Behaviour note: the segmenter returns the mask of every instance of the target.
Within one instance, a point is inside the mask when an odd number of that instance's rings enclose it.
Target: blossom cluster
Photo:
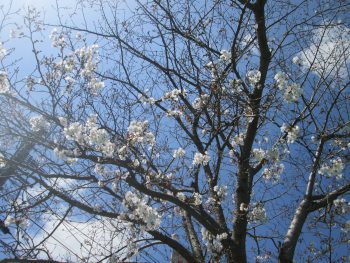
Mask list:
[[[258,70],[252,70],[247,72],[246,77],[248,81],[251,85],[255,85],[260,81],[261,77],[261,72]]]
[[[240,134],[235,135],[232,140],[231,143],[232,147],[235,148],[239,146],[243,146],[244,142],[244,134],[242,133],[238,133]],[[235,150],[233,149],[229,151],[229,154],[231,158],[234,158],[235,156]]]
[[[0,71],[0,94],[4,94],[9,93],[10,89],[9,80],[8,82],[7,73],[4,71]]]
[[[36,83],[34,79],[30,76],[27,76],[26,79],[26,84],[28,91],[32,91],[34,86]]]
[[[182,116],[183,113],[181,111],[177,110],[169,110],[166,112],[166,116],[169,117],[178,117]]]
[[[214,82],[215,80],[219,74],[219,71],[221,71],[226,63],[231,60],[232,55],[230,54],[232,53],[224,49],[220,51],[220,56],[218,61],[211,61],[206,64],[206,68],[210,69],[211,73],[211,76],[213,79]]]
[[[350,202],[348,202],[343,198],[339,199],[339,198],[335,200],[334,199],[333,203],[335,207],[335,211],[339,214],[345,214],[349,212],[350,212]]]
[[[56,156],[60,159],[64,160],[68,163],[74,163],[79,159],[72,157],[67,157],[70,156],[74,156],[78,155],[78,152],[69,150],[66,150],[59,147],[55,147],[53,151]]]
[[[165,174],[160,171],[156,172],[150,171],[146,176],[146,186],[149,187],[150,187],[150,184],[153,180],[153,182],[158,181],[168,181],[172,179],[173,175],[172,173],[166,174]],[[137,160],[136,159],[133,163],[136,167],[137,166],[139,165],[139,161]],[[135,163],[136,160],[136,164]]]
[[[186,199],[186,195],[184,193],[180,192],[176,194],[176,196],[180,201],[184,202]]]
[[[75,66],[75,61],[73,55],[68,55],[70,56],[67,56],[64,60],[60,61],[61,66],[65,73],[66,72],[72,72],[74,70]]]
[[[279,89],[284,91],[284,95],[283,96],[285,100],[289,103],[294,102],[296,102],[302,94],[303,92],[299,84],[293,83],[288,83],[288,75],[282,72],[278,72],[274,77],[274,78]]]
[[[254,148],[252,151],[253,157],[258,163],[262,161],[266,156],[266,152],[263,149],[259,148]]]
[[[1,152],[0,154],[0,168],[1,168],[5,167],[6,163],[6,161],[4,156]]]
[[[128,172],[125,172],[125,173],[118,169],[108,169],[105,165],[98,163],[95,164],[94,172],[99,175],[103,175],[101,176],[105,179],[115,179],[115,182],[119,181],[120,177],[121,178],[125,179],[128,175],[126,173]]]
[[[59,33],[57,29],[58,28],[54,28],[51,32],[50,37],[49,35],[51,42],[52,40],[52,45],[53,47],[64,48],[66,45],[66,41],[63,33]]]
[[[104,154],[108,157],[112,157],[115,151],[115,144],[110,141],[108,132],[104,129],[100,129],[96,124],[96,116],[91,116],[88,120],[86,124],[86,128],[87,128],[89,133],[88,138],[88,143],[91,145],[95,145],[97,150],[101,151]]]
[[[148,205],[147,204],[146,200],[141,198],[136,194],[129,191],[125,194],[124,205],[127,208],[133,213],[128,215],[129,219],[133,220],[137,220],[141,221],[144,225],[144,230],[153,230],[158,228],[160,224],[161,220],[161,216],[158,214],[157,210]]]
[[[294,56],[292,60],[292,62],[293,64],[301,66],[303,63],[302,59],[300,57],[296,56]]]
[[[294,143],[297,138],[298,138],[300,130],[299,126],[297,125],[290,127],[288,127],[284,122],[283,125],[281,127],[281,132],[286,133],[287,133],[287,144]]]
[[[345,223],[342,227],[341,230],[346,233],[348,233],[350,230],[350,220],[349,220],[346,222]]]
[[[196,153],[195,154],[193,162],[193,165],[207,165],[209,163],[210,157],[206,151],[205,154],[199,153],[198,152]]]
[[[105,87],[105,85],[103,81],[99,81],[99,80],[93,77],[88,84],[88,87],[92,94],[97,95],[98,95],[101,90]]]
[[[103,81],[98,80],[94,75],[96,69],[99,61],[98,52],[98,44],[94,44],[90,46],[84,46],[78,49],[72,54],[65,55],[63,59],[56,64],[56,70],[55,74],[71,73],[74,69],[81,68],[80,75],[87,80],[87,87],[92,95],[98,95],[105,85]],[[54,29],[51,34],[50,37],[52,41],[52,45],[55,47],[62,48],[62,49],[66,46],[66,42],[64,33],[60,32],[56,29]],[[75,82],[74,78],[70,76],[65,76],[64,79],[67,84],[67,91],[70,91],[72,87]],[[76,76],[76,74],[73,75]]]
[[[295,83],[290,83],[286,88],[284,94],[284,98],[288,103],[295,102],[296,102],[303,93],[303,91],[299,84]]]
[[[263,176],[265,180],[273,180],[271,181],[276,182],[279,180],[280,176],[283,172],[285,167],[284,166],[283,164],[279,163],[274,163],[268,168],[264,168],[264,169],[262,173],[262,177]]]
[[[263,254],[265,255],[260,255],[256,256],[256,263],[269,262],[271,255],[269,254]]]
[[[175,150],[174,150],[173,154],[173,158],[180,158],[184,156],[185,156],[186,152],[183,148],[179,147],[181,148],[179,148]]]
[[[222,233],[215,236],[210,233],[207,229],[203,228],[201,228],[202,239],[206,242],[206,245],[208,249],[209,250],[214,254],[219,254],[222,250],[223,248],[222,241],[228,238],[228,234],[226,233]]]
[[[281,72],[276,73],[276,76],[275,74],[274,79],[276,82],[277,87],[282,90],[282,89],[286,88],[285,87],[288,83],[288,75],[280,71]]]
[[[206,94],[201,94],[203,95],[199,95],[201,96],[197,98],[193,101],[192,105],[195,110],[199,110],[203,108],[208,104],[209,100],[209,96]]]
[[[147,144],[151,146],[154,145],[155,141],[155,137],[154,137],[153,133],[148,131],[149,124],[148,121],[131,121],[131,122],[127,130],[128,132],[128,140],[131,144],[135,145],[135,144],[139,143],[143,145]]]
[[[115,151],[115,144],[110,141],[108,133],[105,129],[98,128],[96,121],[96,116],[92,115],[88,119],[85,126],[77,122],[72,123],[66,126],[63,131],[65,136],[69,140],[74,140],[80,144],[85,145],[94,146],[96,150],[100,151],[108,157],[112,157]]]
[[[219,202],[225,199],[225,198],[227,194],[227,186],[220,186],[216,185],[213,190],[215,191],[217,196],[219,200]]]
[[[342,177],[342,173],[344,169],[344,164],[340,157],[335,159],[333,159],[329,165],[326,164],[322,165],[320,169],[319,170],[319,174],[323,175],[327,175],[331,177],[335,177],[337,179],[341,179]]]
[[[221,50],[220,53],[220,60],[225,61],[229,61],[231,58],[231,52],[230,52],[226,50]]]
[[[285,165],[281,163],[282,158],[283,159],[284,155],[289,154],[289,150],[287,148],[283,147],[281,148],[277,146],[279,145],[274,145],[270,150],[266,151],[266,157],[270,163],[269,167],[264,169],[262,173],[262,177],[263,176],[265,180],[272,180],[273,183],[275,183],[280,179],[280,175],[284,172]]]
[[[242,146],[244,143],[244,135],[243,133],[239,133],[241,134],[236,134],[238,135],[234,136],[231,143],[233,147]]]
[[[93,46],[85,46],[75,51],[75,54],[79,57],[79,61],[83,68],[80,73],[80,75],[89,79],[88,87],[90,91],[93,95],[98,95],[99,93],[105,86],[104,82],[99,80],[95,77],[94,78],[93,74],[97,67],[98,61],[98,45],[96,44],[91,45]]]
[[[170,91],[165,93],[165,94],[163,98],[164,99],[169,99],[174,101],[178,101],[179,97],[180,94],[184,95],[186,94],[185,90],[183,93],[181,90],[177,89],[174,89]]]
[[[72,123],[68,126],[64,128],[64,134],[68,140],[73,140],[79,143],[84,143],[84,139],[85,135],[84,136],[85,127],[81,124],[79,122],[75,122],[73,123]]]
[[[194,192],[196,193],[193,193],[192,198],[193,196],[193,204],[196,206],[198,206],[202,204],[202,195],[198,193]]]
[[[219,65],[216,65],[214,62],[210,61],[211,62],[207,63],[206,67],[210,69],[211,71],[211,76],[214,80],[216,78],[218,71],[217,73],[217,69]]]
[[[231,88],[233,93],[240,93],[242,91],[242,87],[241,86],[243,82],[241,81],[243,80],[237,79],[233,79],[229,81],[229,84]]]
[[[0,59],[2,59],[5,55],[6,57],[7,51],[3,46],[3,43],[0,42]]]
[[[139,97],[140,101],[144,104],[154,105],[156,101],[156,99],[155,98],[143,95],[140,95]]]
[[[98,54],[98,45],[96,44],[91,45],[93,46],[85,46],[81,48],[76,50],[75,53],[79,58],[81,63],[84,67],[80,74],[83,76],[91,76],[97,66],[97,62],[95,58]]]
[[[254,207],[250,214],[250,217],[251,221],[258,223],[265,223],[267,220],[266,211],[262,204],[258,203],[254,205]]]
[[[239,207],[239,210],[243,212],[248,212],[248,205],[244,203],[241,203]]]
[[[4,222],[5,227],[6,226],[10,226],[12,224],[16,224],[21,227],[23,227],[23,228],[28,226],[28,219],[23,217],[15,217],[17,218],[10,216],[8,216]]]
[[[46,131],[49,127],[50,124],[49,123],[43,116],[39,115],[37,116],[35,116],[31,117],[29,122],[31,126],[32,131],[37,132],[42,131]]]

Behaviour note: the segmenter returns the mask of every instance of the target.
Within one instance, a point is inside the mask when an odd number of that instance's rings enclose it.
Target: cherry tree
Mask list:
[[[349,2],[328,0],[317,1],[217,0],[210,1],[168,0],[147,0],[128,3],[108,0],[91,1],[81,0],[68,7],[55,2],[57,21],[34,7],[14,11],[12,5],[2,6],[1,27],[9,36],[2,35],[0,83],[1,116],[0,127],[0,200],[1,257],[7,262],[115,262],[136,259],[160,262],[167,262],[174,251],[189,262],[327,262],[346,262],[349,236],[350,186],[349,170],[350,124],[349,69],[350,47]],[[68,234],[76,240],[78,252],[59,239]],[[29,49],[20,58],[14,40]]]

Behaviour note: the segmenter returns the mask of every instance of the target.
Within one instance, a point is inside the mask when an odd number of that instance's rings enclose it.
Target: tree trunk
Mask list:
[[[283,243],[280,249],[279,254],[279,262],[282,263],[292,263],[296,246],[304,224],[308,214],[308,207],[309,202],[305,200],[303,200],[300,204],[295,213],[292,221],[289,227]]]

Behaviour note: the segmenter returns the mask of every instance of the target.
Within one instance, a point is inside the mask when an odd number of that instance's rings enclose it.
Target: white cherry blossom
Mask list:
[[[199,153],[195,153],[194,159],[193,161],[193,165],[207,165],[209,163],[210,157],[206,151],[205,154]]]

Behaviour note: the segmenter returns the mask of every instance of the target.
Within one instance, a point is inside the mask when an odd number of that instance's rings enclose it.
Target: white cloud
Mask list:
[[[58,218],[47,218],[48,220],[43,229],[38,236],[35,236],[34,243],[37,244],[52,232],[57,227],[57,228],[54,232],[44,243],[41,247],[45,247],[45,251],[49,251],[51,257],[57,260],[69,260],[73,262],[82,262],[82,258],[89,258],[89,262],[95,262],[104,258],[105,257],[114,253],[120,248],[126,245],[128,235],[125,230],[119,230],[123,228],[123,224],[115,220],[106,219],[92,220],[85,222],[71,221],[73,220],[64,221],[58,226],[59,222]]]
[[[327,75],[332,77],[336,75],[343,77],[348,75],[347,68],[350,62],[350,28],[343,25],[337,25],[335,26],[321,27],[315,31],[311,39],[312,44],[298,55],[302,61],[303,68],[309,69],[312,63],[312,71],[321,76],[326,77]]]

